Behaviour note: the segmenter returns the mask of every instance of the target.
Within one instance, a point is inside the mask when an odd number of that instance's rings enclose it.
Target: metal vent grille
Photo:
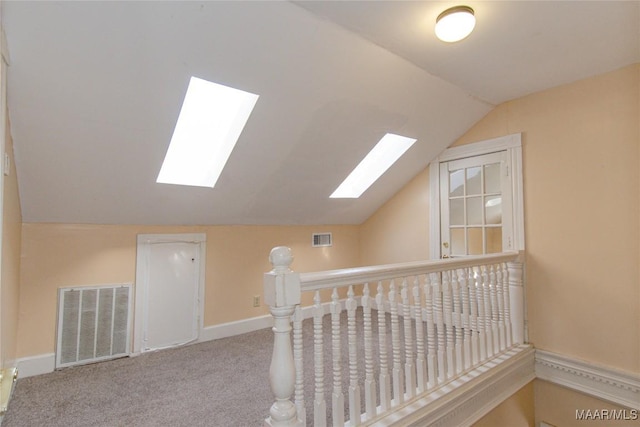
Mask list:
[[[330,233],[313,233],[312,238],[312,245],[313,247],[317,247],[332,246],[332,234]]]
[[[65,288],[59,289],[57,343],[56,352],[56,368],[99,361],[128,355],[130,351],[129,336],[131,316],[131,285],[112,285],[97,287]]]

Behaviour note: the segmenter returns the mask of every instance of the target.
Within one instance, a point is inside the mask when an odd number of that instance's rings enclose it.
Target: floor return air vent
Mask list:
[[[56,355],[56,368],[100,361],[128,355],[130,351],[130,344],[131,300],[132,293],[130,284],[120,284],[88,287],[59,288],[58,311],[58,321]]]

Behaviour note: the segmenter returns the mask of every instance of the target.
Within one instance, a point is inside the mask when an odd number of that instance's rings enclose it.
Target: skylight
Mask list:
[[[342,183],[331,195],[330,198],[358,198],[381,176],[416,142],[416,139],[406,137],[394,134],[387,133],[374,147]]]
[[[214,187],[258,99],[257,95],[194,77],[191,77],[182,107],[163,163],[156,182],[189,186]]]

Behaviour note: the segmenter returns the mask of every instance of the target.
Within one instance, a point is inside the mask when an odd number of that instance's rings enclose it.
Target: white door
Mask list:
[[[142,352],[181,345],[198,339],[201,326],[201,314],[203,307],[204,269],[201,260],[205,258],[206,238],[204,234],[179,234],[174,235],[138,235],[136,284],[135,289],[134,352]]]
[[[440,163],[440,189],[441,253],[443,258],[493,253],[497,253],[513,249],[512,234],[512,195],[506,151],[499,152]]]

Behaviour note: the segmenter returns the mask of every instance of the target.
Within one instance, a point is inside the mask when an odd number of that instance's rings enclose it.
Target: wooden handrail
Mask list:
[[[312,291],[335,287],[347,286],[353,284],[369,283],[396,278],[413,276],[487,264],[494,264],[517,261],[521,262],[524,253],[515,251],[486,255],[412,262],[352,268],[305,273],[300,273],[300,281],[301,291]]]

